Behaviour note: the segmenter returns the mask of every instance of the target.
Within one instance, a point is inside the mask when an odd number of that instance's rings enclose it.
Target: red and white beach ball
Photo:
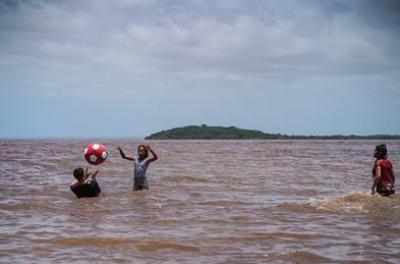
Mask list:
[[[88,163],[92,164],[93,165],[97,165],[102,163],[106,160],[108,155],[107,150],[103,144],[99,143],[92,143],[88,144],[84,151],[84,156]]]

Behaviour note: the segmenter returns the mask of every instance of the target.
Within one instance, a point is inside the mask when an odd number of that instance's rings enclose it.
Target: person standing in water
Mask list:
[[[132,157],[126,156],[124,152],[120,146],[116,147],[119,151],[122,158],[128,160],[133,161],[134,169],[134,183],[133,190],[135,191],[140,190],[149,189],[148,180],[147,182],[146,172],[148,167],[151,162],[158,160],[157,154],[153,151],[149,145],[139,145],[137,151],[138,155],[136,157]],[[149,155],[149,151],[152,156],[148,157]]]
[[[374,156],[376,158],[374,166],[372,172],[374,181],[371,189],[371,194],[375,194],[376,192],[383,196],[389,196],[395,193],[395,189],[394,185],[395,181],[395,176],[392,165],[391,161],[387,159],[388,155],[387,152],[387,148],[385,144],[382,144],[375,147]]]

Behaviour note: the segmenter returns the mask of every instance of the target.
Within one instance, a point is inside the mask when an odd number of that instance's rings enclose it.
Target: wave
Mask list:
[[[349,214],[356,214],[377,213],[393,211],[393,209],[400,209],[399,204],[400,201],[399,196],[385,197],[378,195],[370,195],[366,193],[360,192],[354,192],[347,195],[340,197],[332,197],[320,199],[314,198],[310,198],[309,205],[319,211],[323,211],[327,212]]]
[[[309,251],[305,250],[295,250],[295,251],[287,253],[283,258],[288,260],[293,261],[296,263],[324,263],[331,262],[332,260],[325,257]]]
[[[319,213],[323,212],[327,213],[348,214],[370,214],[368,213],[378,214],[396,211],[400,213],[400,196],[398,195],[387,197],[383,197],[379,195],[372,195],[362,192],[353,192],[343,196],[318,198],[312,196],[307,203],[291,203],[285,202],[278,205],[276,208],[297,213]]]
[[[171,182],[180,182],[197,183],[201,183],[208,182],[209,180],[202,178],[193,176],[181,175],[177,175],[173,176],[166,176],[164,179]]]
[[[199,248],[194,246],[180,244],[169,241],[149,238],[128,239],[107,237],[87,237],[83,238],[65,238],[53,240],[51,242],[59,245],[68,247],[73,246],[86,246],[103,247],[107,248],[112,247],[122,247],[133,248],[140,251],[144,251],[148,252],[155,251],[162,251],[169,250],[167,251],[190,252],[195,252],[199,251]]]

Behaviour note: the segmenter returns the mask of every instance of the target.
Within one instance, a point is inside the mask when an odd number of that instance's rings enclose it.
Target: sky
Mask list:
[[[93,137],[143,137],[162,130],[189,125],[231,126],[292,135],[342,135],[400,134],[400,0],[186,0],[70,0],[66,1],[38,0],[0,0],[0,138]]]

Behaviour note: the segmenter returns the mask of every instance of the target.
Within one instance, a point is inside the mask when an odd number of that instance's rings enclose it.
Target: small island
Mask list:
[[[194,125],[170,129],[155,133],[144,138],[150,140],[166,140],[170,139],[175,140],[198,140],[202,139],[207,140],[215,139],[220,140],[251,140],[249,139],[258,140],[265,139],[269,140],[276,139],[325,139],[336,140],[359,139],[383,139],[387,140],[396,139],[400,139],[400,135],[372,135],[368,136],[348,135],[335,135],[313,136],[290,135],[267,133],[257,130],[243,129],[232,126],[228,127],[216,126],[208,126],[204,124],[200,126]]]

